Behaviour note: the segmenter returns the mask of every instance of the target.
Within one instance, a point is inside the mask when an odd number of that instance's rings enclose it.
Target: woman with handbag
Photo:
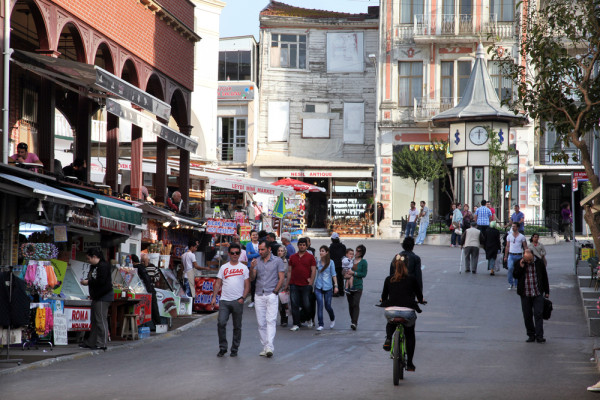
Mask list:
[[[460,208],[460,203],[453,203],[452,206],[451,226],[450,229],[452,230],[451,241],[451,247],[460,247],[456,244],[461,242],[462,229],[461,227],[463,219],[462,211],[461,213]]]

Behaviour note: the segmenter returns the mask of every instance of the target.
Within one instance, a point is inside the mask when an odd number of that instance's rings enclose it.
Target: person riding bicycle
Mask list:
[[[385,279],[381,299],[381,307],[405,307],[413,309],[420,314],[421,310],[414,298],[416,298],[420,304],[425,304],[420,286],[416,278],[408,274],[405,256],[398,254],[393,261],[395,271],[393,275],[389,276]],[[416,344],[415,329],[414,325],[404,327],[404,331],[406,339],[407,357],[407,371],[413,371],[416,369],[413,363],[413,358]],[[386,339],[382,349],[390,352],[392,337],[397,325],[389,321],[386,326]]]

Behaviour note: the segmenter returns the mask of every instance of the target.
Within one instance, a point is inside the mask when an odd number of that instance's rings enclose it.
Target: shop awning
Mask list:
[[[101,217],[129,224],[141,226],[142,222],[142,210],[126,203],[109,197],[94,193],[79,189],[71,188],[64,188],[68,191],[94,200]]]
[[[98,97],[114,97],[129,101],[159,117],[165,120],[169,120],[171,109],[170,105],[149,94],[120,78],[97,66],[18,50],[11,49],[11,60],[21,67],[53,81],[74,91],[79,91],[70,85],[87,88],[90,95]]]
[[[93,202],[81,197],[79,197],[65,191],[34,181],[29,180],[8,174],[0,173],[0,178],[13,183],[4,182],[0,182],[0,189],[6,192],[19,196],[36,198],[76,207],[81,208],[88,206],[93,206]],[[16,187],[15,183],[20,185]]]
[[[291,195],[296,192],[291,188],[285,187],[278,187],[274,186],[269,183],[255,179],[236,176],[223,175],[205,172],[193,172],[191,170],[189,174],[207,178],[209,185],[242,192],[259,193],[277,196],[281,193]]]
[[[136,125],[144,128],[171,144],[188,151],[195,153],[199,143],[190,137],[179,132],[169,127],[126,105],[124,101],[118,101],[107,98],[106,108],[108,112]]]
[[[194,228],[200,228],[205,222],[200,220],[195,220],[177,215],[169,210],[158,207],[148,204],[144,203],[137,206],[137,208],[143,211],[146,217],[154,219],[163,222],[172,221],[182,226]]]

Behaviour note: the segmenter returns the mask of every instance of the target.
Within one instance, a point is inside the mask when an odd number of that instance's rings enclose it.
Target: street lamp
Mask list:
[[[375,157],[375,167],[376,181],[374,189],[374,208],[373,212],[374,226],[374,234],[375,238],[379,238],[378,229],[378,209],[377,207],[380,201],[380,157],[381,151],[380,147],[379,124],[379,110],[380,106],[379,97],[379,78],[377,60],[377,55],[374,53],[370,53],[368,57],[375,69],[376,85],[376,89],[375,93],[376,97],[375,128],[375,148],[376,152]]]

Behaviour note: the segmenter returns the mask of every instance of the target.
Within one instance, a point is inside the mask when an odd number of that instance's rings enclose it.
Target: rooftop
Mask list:
[[[373,19],[378,17],[378,12],[371,11],[371,7],[369,13],[360,13],[356,14],[331,11],[314,9],[310,9],[293,6],[277,1],[272,1],[260,12],[260,16],[271,16],[292,17],[318,19],[345,19],[358,21],[362,21],[368,19]]]

